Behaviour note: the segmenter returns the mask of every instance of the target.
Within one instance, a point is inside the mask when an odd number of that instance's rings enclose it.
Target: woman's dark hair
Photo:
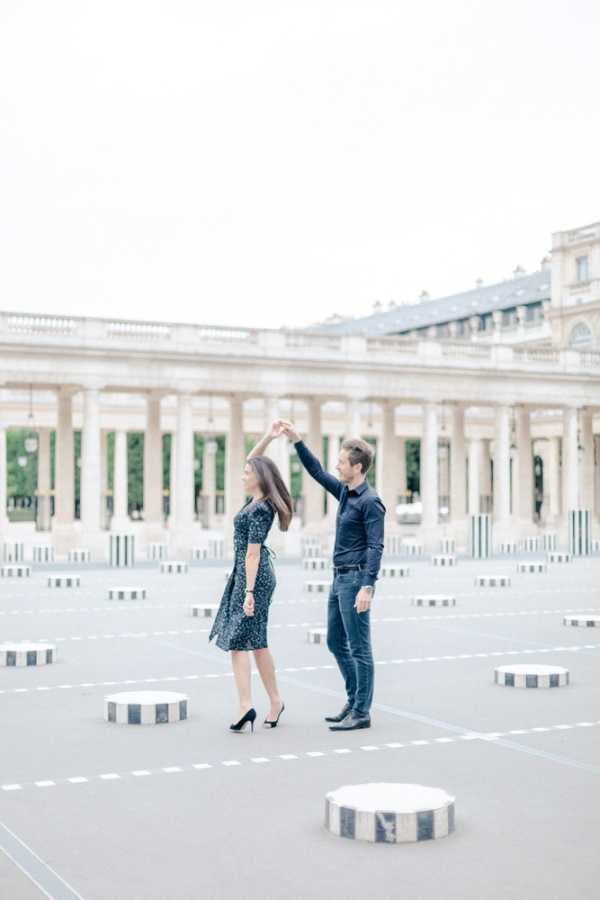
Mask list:
[[[276,464],[268,456],[253,456],[246,461],[252,467],[265,500],[271,505],[278,516],[280,531],[287,531],[291,522],[293,514],[292,498],[283,480]]]

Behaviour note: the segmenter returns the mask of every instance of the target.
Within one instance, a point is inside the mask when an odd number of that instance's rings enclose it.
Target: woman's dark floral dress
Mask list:
[[[274,520],[275,510],[269,501],[261,499],[257,501],[249,500],[234,517],[234,564],[222,597],[208,640],[217,636],[216,645],[224,650],[253,650],[267,647],[267,629],[269,608],[276,581],[271,555],[272,551],[263,543]],[[246,586],[245,559],[248,543],[261,543],[259,564],[254,588],[254,616],[247,616],[243,610]]]

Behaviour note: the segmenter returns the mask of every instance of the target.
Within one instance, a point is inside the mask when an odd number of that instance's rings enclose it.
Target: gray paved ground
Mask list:
[[[372,729],[345,735],[330,732],[321,717],[344,703],[340,676],[326,648],[306,643],[307,627],[324,624],[326,596],[303,593],[305,574],[298,563],[277,561],[278,584],[271,616],[271,641],[286,707],[278,729],[235,735],[227,729],[237,712],[228,656],[207,642],[208,625],[188,615],[192,601],[217,602],[224,585],[224,565],[198,564],[185,576],[162,576],[153,565],[126,571],[81,567],[82,589],[47,589],[45,572],[76,567],[34,567],[30,580],[0,582],[0,639],[49,639],[58,643],[59,662],[39,669],[0,669],[0,848],[0,897],[4,900],[83,897],[87,900],[220,900],[232,897],[314,900],[386,895],[415,899],[441,894],[447,900],[565,900],[596,900],[599,894],[600,784],[600,630],[565,628],[561,616],[567,611],[600,610],[600,558],[553,566],[543,575],[516,574],[516,560],[461,561],[455,569],[436,569],[426,561],[412,561],[410,578],[380,581],[372,614],[376,675]],[[343,784],[390,780],[437,785],[456,795],[456,831],[447,838],[416,844],[374,845],[333,837],[323,827],[324,794]],[[190,698],[190,719],[176,725],[145,727],[108,725],[102,718],[105,693],[153,686],[187,692]],[[517,690],[493,684],[494,665],[531,660],[568,666],[572,685],[550,690]],[[418,610],[409,604],[412,592],[455,592],[455,609]],[[148,588],[147,602],[107,601],[107,586],[138,583]],[[512,588],[474,588],[475,573],[510,572]],[[254,702],[261,722],[268,708],[257,677]]]

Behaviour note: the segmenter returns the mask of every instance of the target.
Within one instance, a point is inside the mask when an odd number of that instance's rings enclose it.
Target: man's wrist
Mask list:
[[[364,589],[372,595],[374,594],[375,587],[371,584],[366,584],[362,585],[363,590]]]

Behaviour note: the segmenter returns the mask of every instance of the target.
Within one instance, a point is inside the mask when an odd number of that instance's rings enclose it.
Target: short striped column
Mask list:
[[[16,563],[24,561],[24,542],[6,541],[3,543],[2,558],[3,562],[8,563]]]
[[[436,839],[448,836],[455,828],[455,797],[439,788],[415,784],[393,783],[366,783],[368,784],[346,785],[325,795],[325,828],[334,835],[347,838],[373,842],[400,843]]]
[[[55,561],[55,548],[50,545],[33,545],[32,550],[32,558],[34,563],[51,563]]]
[[[505,541],[500,543],[500,553],[504,555],[515,555],[518,551],[518,545],[517,541]]]
[[[178,560],[176,561],[170,560],[166,560],[160,562],[160,572],[166,574],[184,574],[188,572],[188,566],[187,562]]]
[[[80,587],[80,576],[76,574],[61,573],[48,576],[47,586],[54,588],[73,588]]]
[[[552,551],[547,553],[547,559],[549,563],[568,563],[572,562],[572,555],[569,553],[561,551]]]
[[[563,617],[563,624],[567,626],[576,627],[600,627],[600,616],[587,614],[579,614],[577,615],[570,615]]]
[[[68,562],[73,563],[85,563],[91,561],[91,551],[86,548],[75,548],[68,551],[67,556]]]
[[[301,554],[302,557],[309,557],[322,556],[322,543],[320,537],[313,535],[305,535],[300,538]]]
[[[558,537],[556,532],[547,532],[542,535],[543,547],[543,551],[557,551],[557,541]]]
[[[598,539],[593,539],[591,543],[591,547],[592,553],[599,553],[600,551],[600,540]]]
[[[446,554],[446,555],[455,553],[456,542],[454,538],[444,537],[440,539],[440,548],[441,554]]]
[[[190,608],[192,617],[196,617],[213,619],[218,611],[218,604],[193,604]]]
[[[386,564],[381,567],[380,573],[383,578],[391,578],[408,577],[410,574],[410,570],[409,566],[403,565]]]
[[[456,556],[449,554],[442,554],[438,555],[434,555],[432,558],[433,566],[446,567],[456,566],[457,562]]]
[[[52,664],[56,659],[56,646],[52,644],[39,642],[35,643],[31,642],[5,642],[0,645],[0,666],[11,667],[21,667],[38,666]]]
[[[327,629],[324,627],[317,627],[308,629],[307,636],[307,642],[315,644],[325,644],[327,636]]]
[[[308,571],[326,571],[330,566],[330,561],[328,558],[318,557],[306,558],[302,560],[303,570]]]
[[[494,683],[504,686],[520,688],[549,688],[569,685],[569,670],[560,666],[526,663],[504,665],[494,668]]]
[[[568,512],[569,532],[569,551],[574,556],[585,556],[590,555],[591,549],[591,511],[588,509],[573,509]]]
[[[147,559],[150,561],[160,561],[166,559],[168,555],[168,544],[161,542],[151,542],[146,549]]]
[[[499,574],[485,574],[476,576],[475,581],[475,586],[488,587],[506,587],[511,585],[511,580],[509,575]]]
[[[135,586],[123,586],[121,587],[110,587],[108,590],[108,600],[142,600],[146,599],[146,588]]]
[[[492,519],[490,514],[486,513],[482,513],[469,516],[469,536],[470,554],[472,558],[478,559],[489,558],[492,552]]]
[[[135,565],[135,535],[131,533],[110,533],[109,564],[112,567],[131,567]]]
[[[208,559],[224,559],[225,555],[225,542],[223,538],[208,538]]]
[[[517,562],[517,572],[522,573],[543,573],[547,572],[547,567],[546,563],[542,562],[534,561],[529,562]]]
[[[416,606],[429,607],[444,607],[455,606],[456,602],[456,596],[440,594],[424,594],[422,595],[417,595],[411,598],[411,604]]]
[[[329,593],[331,586],[331,582],[323,580],[310,580],[304,582],[304,587],[307,593]]]
[[[119,724],[126,724],[147,725],[175,723],[186,719],[188,714],[188,696],[179,692],[157,691],[134,691],[132,692],[122,692],[105,696],[104,701],[104,719],[108,722]]]
[[[415,541],[405,541],[402,546],[402,554],[411,557],[418,557],[423,555],[424,549],[423,544]]]
[[[8,578],[21,578],[30,577],[31,573],[31,569],[29,565],[15,564],[8,564],[10,565],[5,565],[0,568],[0,576]]]
[[[401,535],[394,534],[384,536],[384,554],[390,556],[399,555],[402,551],[402,540]]]
[[[540,549],[540,540],[539,536],[526,536],[521,541],[521,549],[525,552],[538,552]]]

